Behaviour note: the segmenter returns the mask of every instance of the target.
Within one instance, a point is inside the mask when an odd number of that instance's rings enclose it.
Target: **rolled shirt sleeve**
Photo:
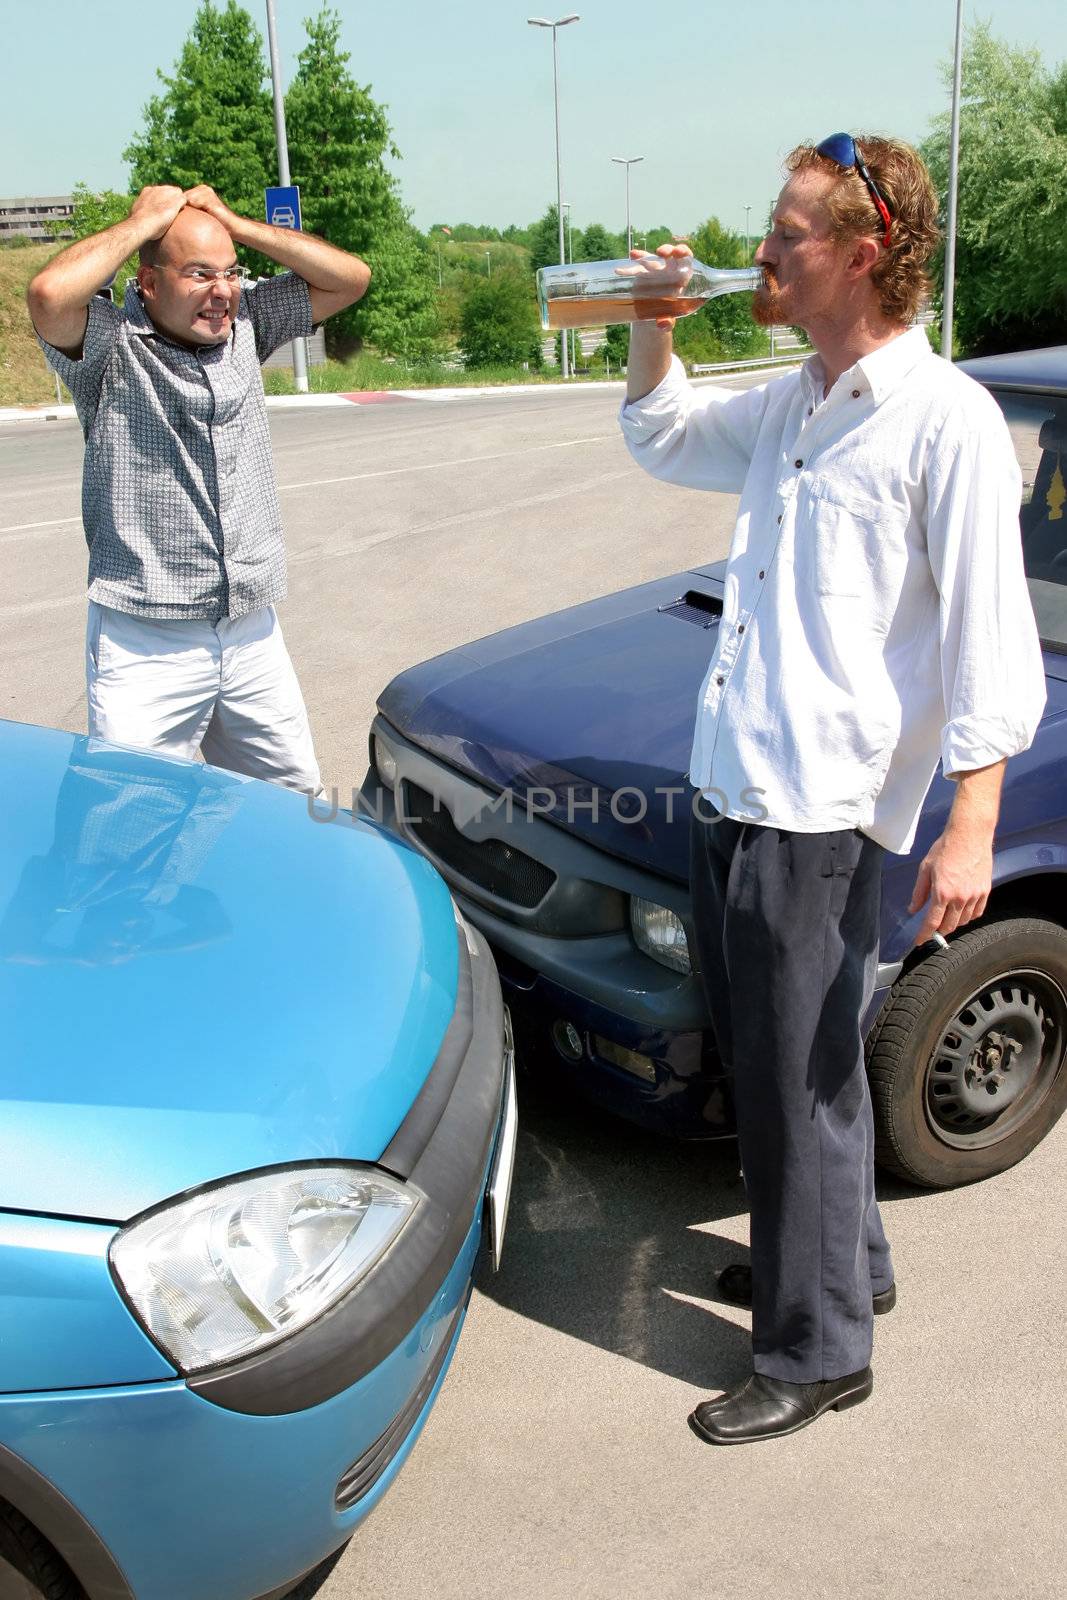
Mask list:
[[[1046,687],[1039,639],[1023,563],[1019,521],[1021,477],[1008,430],[994,401],[979,391],[974,404],[951,413],[929,458],[927,539],[930,564],[940,597],[940,656],[946,720],[941,735],[942,764],[946,777],[981,768],[1024,751],[1032,743],[1045,705]]]
[[[712,387],[695,390],[687,380],[680,359],[675,355],[662,382],[642,399],[622,404],[619,423],[632,457],[644,470],[661,480],[693,488],[738,493],[743,489],[766,407],[766,385],[739,392]]]
[[[263,280],[244,292],[243,305],[252,322],[259,361],[263,362],[278,348],[295,337],[308,337],[313,330],[309,285],[295,273],[287,272]]]

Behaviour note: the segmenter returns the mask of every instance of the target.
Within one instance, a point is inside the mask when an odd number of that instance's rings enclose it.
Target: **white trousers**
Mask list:
[[[218,623],[148,619],[90,602],[86,641],[86,667],[89,735],[110,742],[191,758],[200,750],[207,763],[316,794],[322,789],[306,709],[273,606]]]

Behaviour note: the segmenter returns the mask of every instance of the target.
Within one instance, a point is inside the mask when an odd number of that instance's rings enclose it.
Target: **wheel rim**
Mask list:
[[[1034,969],[1015,969],[991,979],[968,998],[944,1030],[928,1061],[924,1095],[926,1118],[931,1129],[941,1142],[956,1149],[973,1150],[1000,1143],[1025,1122],[1048,1092],[1060,1068],[1067,1043],[1067,994],[1047,973]]]

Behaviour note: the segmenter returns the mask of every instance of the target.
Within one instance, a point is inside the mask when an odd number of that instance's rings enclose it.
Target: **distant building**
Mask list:
[[[0,198],[0,243],[20,235],[36,241],[47,242],[54,238],[74,238],[73,227],[67,226],[53,234],[48,224],[69,223],[74,211],[73,196],[59,196]]]

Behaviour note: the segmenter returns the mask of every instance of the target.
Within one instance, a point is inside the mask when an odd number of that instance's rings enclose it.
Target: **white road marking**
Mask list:
[[[614,432],[608,435],[593,436],[467,458],[409,465],[392,469],[384,469],[324,479],[302,481],[277,485],[280,491],[292,491],[421,472],[442,470],[448,468],[495,461],[520,456],[617,440],[621,436]],[[78,516],[0,528],[0,540],[8,542],[7,535],[22,536],[41,529],[81,522],[81,518]]]
[[[86,606],[86,595],[84,590],[78,594],[50,599],[9,605],[0,607],[0,621],[67,608],[73,606]]]
[[[630,475],[631,468],[601,475],[540,494],[475,511],[465,511],[411,527],[395,529],[352,542],[340,543],[308,549],[289,556],[289,566],[338,557],[355,556],[370,548],[386,543],[459,524],[463,524],[543,504],[585,491]]]
[[[428,463],[415,464],[393,469],[386,469],[319,480],[312,480],[278,485],[279,490],[293,490],[320,487],[416,472],[439,471],[446,468],[493,461],[518,456],[620,439],[622,435],[614,432],[608,435],[589,437],[485,455]]]
[[[27,524],[15,525],[5,528],[0,528],[0,538],[5,542],[16,542],[7,538],[6,536],[13,535],[22,537],[35,530],[81,522],[80,516],[57,519]]]

